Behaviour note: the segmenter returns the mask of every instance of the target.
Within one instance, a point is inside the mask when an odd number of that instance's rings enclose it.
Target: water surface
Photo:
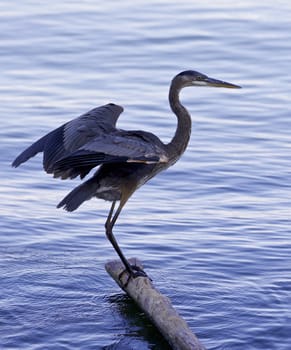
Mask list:
[[[139,257],[158,288],[169,297],[207,349],[254,350],[290,349],[291,335],[291,262],[290,211],[291,198],[290,113],[291,6],[289,1],[245,1],[241,3],[220,0],[213,4],[205,1],[128,1],[107,3],[89,0],[40,3],[34,0],[24,1],[17,4],[4,0],[0,5],[1,122],[0,136],[2,141],[0,203],[2,228],[0,238],[0,349],[167,349],[165,342],[136,306],[120,291],[104,270],[104,262],[117,257],[105,238],[103,225],[109,209],[108,203],[92,200],[73,213],[57,210],[56,205],[79,181],[57,181],[43,172],[40,155],[16,170],[9,167],[14,157],[34,140],[64,122],[96,106],[111,102],[121,104],[125,109],[118,127],[153,131],[166,142],[173,136],[176,120],[169,110],[167,96],[170,79],[185,68],[199,70],[213,77],[242,85],[243,89],[235,91],[219,89],[185,89],[181,97],[193,117],[193,133],[187,152],[174,167],[156,177],[133,196],[121,216],[116,229],[116,235],[126,255]]]

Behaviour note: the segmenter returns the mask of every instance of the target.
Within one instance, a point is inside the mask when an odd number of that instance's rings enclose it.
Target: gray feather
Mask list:
[[[115,127],[117,120],[123,109],[120,105],[110,104],[95,108],[88,112],[52,131],[38,140],[26,149],[13,161],[12,166],[17,167],[38,153],[43,151],[43,165],[46,172],[51,173],[55,162],[60,159],[68,155],[84,145],[95,137],[116,130]]]
[[[91,198],[95,196],[96,193],[99,186],[99,184],[94,177],[86,181],[71,191],[57,206],[57,208],[61,208],[62,207],[66,210],[70,212],[74,211],[75,210],[84,202],[91,199]]]

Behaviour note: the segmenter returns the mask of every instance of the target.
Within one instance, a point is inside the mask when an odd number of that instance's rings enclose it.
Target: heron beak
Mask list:
[[[205,82],[205,86],[216,87],[233,88],[242,88],[239,86],[234,84],[219,80],[207,77],[204,81]]]

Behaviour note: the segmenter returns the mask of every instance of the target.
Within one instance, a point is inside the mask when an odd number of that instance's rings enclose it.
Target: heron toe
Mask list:
[[[120,282],[122,282],[123,286],[126,287],[127,287],[128,284],[130,279],[132,278],[134,279],[138,277],[145,277],[150,279],[143,269],[136,265],[130,265],[130,271],[126,268],[120,273],[118,279],[119,277]],[[122,280],[122,278],[125,273],[127,274],[127,279],[125,283]]]

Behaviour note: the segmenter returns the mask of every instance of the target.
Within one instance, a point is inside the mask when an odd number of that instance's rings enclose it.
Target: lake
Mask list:
[[[0,349],[80,349],[84,350],[169,349],[165,341],[144,315],[105,272],[104,263],[117,257],[104,233],[104,226],[110,203],[93,199],[71,214],[55,208],[58,203],[81,180],[63,181],[54,179],[43,171],[40,155],[16,169],[11,167],[12,161],[21,151],[47,132],[93,108],[110,102],[122,105],[125,109],[118,122],[118,128],[147,130],[156,134],[165,142],[169,142],[175,132],[176,120],[168,105],[168,89],[172,78],[180,71],[194,69],[213,77],[243,86],[240,90],[194,88],[183,89],[181,100],[192,115],[193,125],[192,136],[187,150],[178,163],[153,179],[137,191],[124,208],[115,229],[116,238],[127,257],[138,257],[157,288],[171,299],[176,308],[208,350],[289,350],[291,341],[291,112],[290,96],[291,88],[290,64],[291,60],[291,4],[288,0],[231,2],[226,0],[211,1],[110,1],[48,1],[26,0],[16,3],[4,0],[0,3],[1,129],[1,162],[0,211],[2,226],[0,238]]]

